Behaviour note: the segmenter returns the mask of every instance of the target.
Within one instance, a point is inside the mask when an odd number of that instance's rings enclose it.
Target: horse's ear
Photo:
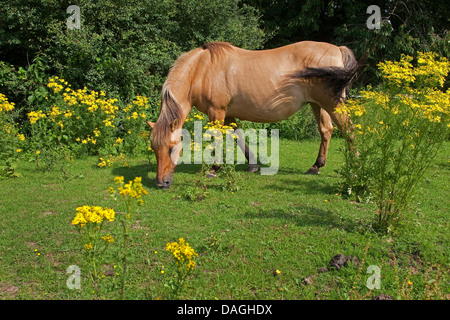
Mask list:
[[[146,121],[146,122],[151,128],[152,130],[155,126],[157,124],[149,121]]]
[[[178,119],[173,120],[170,124],[171,130],[172,131],[173,131],[177,128],[179,123]]]

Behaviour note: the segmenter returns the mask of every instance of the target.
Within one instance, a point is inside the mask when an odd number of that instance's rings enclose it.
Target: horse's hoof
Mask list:
[[[249,166],[248,164],[247,171],[248,172],[254,173],[257,172],[259,170],[259,166],[256,164],[250,164]]]
[[[216,174],[215,171],[209,171],[206,173],[206,177],[210,179],[215,178],[216,178]]]
[[[318,175],[320,172],[318,168],[316,167],[312,167],[304,174]]]

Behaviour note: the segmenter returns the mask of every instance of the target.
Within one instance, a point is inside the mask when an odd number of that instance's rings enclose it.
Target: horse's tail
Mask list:
[[[293,78],[300,79],[304,79],[319,78],[323,80],[326,87],[329,89],[332,96],[336,101],[340,101],[344,98],[343,94],[351,85],[355,81],[357,76],[357,72],[361,65],[355,57],[352,51],[345,46],[340,46],[339,48],[342,54],[344,67],[308,67],[305,69],[297,72],[293,74]]]

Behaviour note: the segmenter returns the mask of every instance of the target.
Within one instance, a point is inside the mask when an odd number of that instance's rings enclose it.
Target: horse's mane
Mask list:
[[[215,58],[217,58],[223,57],[223,54],[233,49],[234,47],[233,45],[227,42],[221,42],[217,41],[219,42],[214,42],[203,44],[201,48],[204,50],[209,50],[212,62]]]
[[[182,111],[178,103],[172,95],[168,86],[164,86],[162,93],[161,106],[161,111],[158,120],[155,125],[152,131],[152,143],[153,147],[157,147],[163,145],[168,142],[167,137],[172,133],[171,124],[174,120],[180,120],[182,116]]]

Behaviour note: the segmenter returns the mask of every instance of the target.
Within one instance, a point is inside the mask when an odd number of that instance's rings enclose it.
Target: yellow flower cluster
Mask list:
[[[202,149],[202,145],[199,143],[192,141],[191,144],[191,150],[194,151],[201,151]]]
[[[382,73],[384,78],[388,80],[389,82],[399,86],[415,81],[415,77],[413,71],[413,66],[410,62],[414,59],[409,56],[402,55],[402,58],[400,62],[396,62],[388,61],[379,63],[378,66]]]
[[[149,105],[148,98],[143,96],[137,96],[134,100],[123,109],[124,112],[132,114],[126,117],[127,120],[133,119],[135,120],[140,118],[145,119],[147,116],[144,110],[149,109]]]
[[[148,102],[148,98],[143,96],[137,96],[135,100],[134,99],[133,104],[139,107],[142,107],[146,109],[149,107]]]
[[[55,77],[49,79],[48,87],[52,89],[54,93],[62,92],[63,100],[66,104],[66,106],[73,107],[82,112],[88,111],[91,114],[95,114],[99,112],[103,114],[103,122],[105,126],[114,127],[115,112],[120,109],[116,104],[118,100],[116,99],[105,99],[106,94],[102,91],[98,92],[93,90],[89,92],[86,87],[76,90],[71,89],[66,80]],[[56,107],[52,105],[52,109],[49,114],[51,119],[56,122],[56,118],[63,113]],[[75,110],[66,109],[68,110],[64,110],[64,117],[69,118],[77,114]]]
[[[107,207],[103,208],[99,206],[84,206],[76,208],[77,213],[75,217],[72,222],[73,225],[79,225],[82,227],[88,223],[96,224],[100,224],[105,220],[112,222],[115,218],[115,214],[114,210]]]
[[[99,163],[96,165],[100,168],[102,168],[111,167],[113,164],[118,163],[123,167],[127,167],[128,166],[128,162],[125,155],[122,153],[116,156],[110,155],[109,155],[106,157],[99,157]]]
[[[0,93],[0,113],[3,112],[10,111],[14,109],[14,106],[15,104],[11,102],[10,103],[4,94]]]
[[[106,234],[106,236],[101,237],[102,239],[108,242],[114,242],[114,238],[109,234]]]
[[[34,124],[39,120],[46,117],[46,114],[39,110],[40,111],[34,112],[36,111],[29,112],[28,115],[30,122],[30,124]]]
[[[210,130],[215,133],[216,132],[220,132],[223,134],[228,134],[236,128],[237,128],[237,124],[235,123],[230,123],[230,125],[225,125],[224,126],[223,121],[215,120],[216,121],[211,121],[207,123],[207,125],[203,127],[204,129],[209,130]],[[234,134],[232,135],[237,137],[237,135]]]
[[[99,158],[100,162],[96,165],[101,168],[107,167],[111,167],[112,165],[112,161],[109,159],[105,159],[101,157]]]
[[[389,91],[385,92],[381,91],[373,91],[370,87],[366,90],[360,92],[362,96],[361,101],[350,99],[336,109],[337,113],[347,113],[351,118],[360,117],[366,113],[365,107],[368,103],[373,106],[380,107],[395,115],[404,113],[404,117],[418,116],[431,122],[441,122],[443,117],[449,118],[450,110],[450,91],[443,92],[436,87],[442,86],[450,70],[450,62],[445,58],[437,59],[437,54],[433,53],[423,53],[419,52],[416,67],[411,64],[412,58],[408,56],[403,56],[400,62],[387,61],[378,64],[384,78],[388,83],[401,88],[402,92],[398,93]],[[404,120],[403,124],[408,125],[408,121]],[[416,88],[410,86],[414,83]]]
[[[413,59],[411,56],[403,55],[399,62],[388,61],[379,63],[378,66],[384,78],[388,80],[388,82],[397,86],[409,86],[410,83],[417,83],[421,86],[435,87],[437,86],[442,87],[449,72],[450,68],[450,63],[447,58],[442,57],[438,60],[438,55],[433,52],[418,52],[417,65],[415,68],[411,63]]]
[[[44,122],[46,126],[35,127],[35,130],[57,130],[59,138],[65,136],[64,140],[60,139],[62,143],[77,143],[89,146],[88,150],[99,149],[111,140],[111,136],[115,134],[116,123],[121,122],[126,131],[131,135],[132,128],[139,127],[142,119],[147,117],[148,111],[150,107],[148,98],[143,96],[138,96],[130,103],[121,110],[117,99],[108,98],[103,91],[88,90],[85,86],[83,89],[74,90],[65,80],[56,76],[49,79],[47,86],[51,94],[46,98],[48,105],[40,111],[32,111],[28,113],[29,122],[33,125],[40,121]],[[118,138],[113,146],[117,146],[123,141]]]
[[[346,114],[351,117],[355,116],[360,117],[366,113],[366,110],[364,106],[357,101],[352,99],[350,99],[342,103],[338,108],[334,109],[337,114]]]
[[[114,178],[114,181],[119,185],[118,190],[121,195],[125,197],[130,198],[139,199],[139,204],[143,203],[142,199],[142,195],[145,195],[149,193],[143,188],[142,181],[142,177],[137,177],[132,181],[130,180],[126,185],[124,182],[124,177],[122,176],[118,176]],[[114,193],[114,189],[110,187],[109,191],[110,193]]]
[[[64,89],[64,87],[63,85],[68,85],[68,83],[63,79],[59,79],[57,76],[50,79],[48,85],[47,83],[47,87],[51,88],[56,94]]]
[[[199,120],[201,121],[205,119],[205,115],[201,113],[194,109],[191,115],[191,112],[187,117],[185,121],[186,122],[190,122],[192,121]]]
[[[185,269],[189,271],[193,270],[195,266],[195,258],[198,254],[194,250],[183,238],[179,238],[178,242],[167,243],[166,247],[166,251],[171,252],[176,261],[177,265],[180,269]]]

